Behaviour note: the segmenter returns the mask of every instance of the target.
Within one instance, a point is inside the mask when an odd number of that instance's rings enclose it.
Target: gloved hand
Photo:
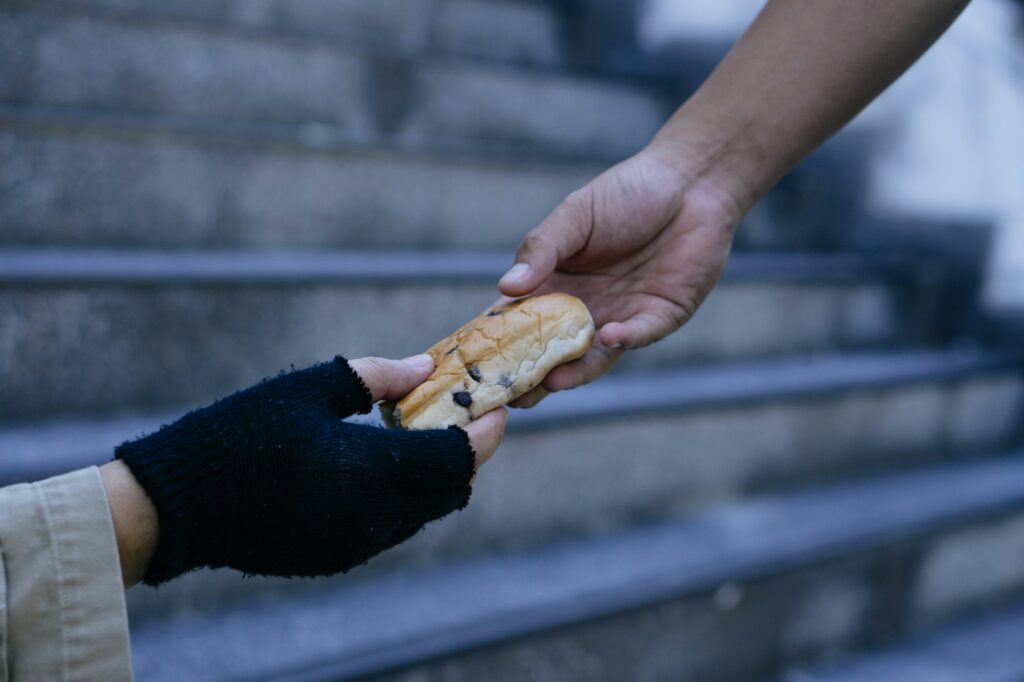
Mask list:
[[[154,586],[198,567],[232,567],[253,575],[314,576],[345,571],[415,534],[424,524],[467,505],[476,466],[496,448],[505,422],[505,411],[489,413],[463,430],[419,431],[386,430],[341,421],[355,412],[367,413],[376,399],[398,399],[425,379],[433,367],[429,357],[418,356],[408,362],[369,358],[349,363],[343,358],[277,376],[193,412],[151,435],[117,447],[115,456],[126,464],[155,506],[159,523],[159,544],[143,580]],[[482,453],[474,453],[468,432],[476,434]]]

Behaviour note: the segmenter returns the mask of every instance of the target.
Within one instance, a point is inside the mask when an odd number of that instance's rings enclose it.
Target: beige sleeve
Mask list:
[[[97,469],[93,467],[32,484],[20,484],[0,489],[0,680],[108,680],[113,682],[132,679],[127,618],[116,543],[107,498]]]

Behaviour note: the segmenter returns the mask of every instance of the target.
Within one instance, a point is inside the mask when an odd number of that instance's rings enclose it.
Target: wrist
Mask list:
[[[237,507],[226,502],[239,494],[233,482],[239,472],[230,453],[235,445],[230,425],[243,423],[244,419],[236,413],[237,402],[224,401],[219,419],[212,419],[202,410],[194,411],[153,433],[117,447],[114,453],[150,503],[158,520],[159,536],[142,577],[147,584],[155,586],[200,567],[221,567],[226,565],[237,537],[226,529],[237,528]]]
[[[683,131],[667,124],[650,144],[637,155],[637,160],[649,168],[657,168],[653,176],[662,178],[662,187],[667,183],[677,188],[673,201],[679,210],[693,211],[701,216],[700,222],[707,227],[717,226],[731,234],[744,216],[761,195],[746,183],[744,175],[733,170],[731,151],[726,145],[717,145],[712,138],[702,139],[691,130]]]
[[[99,471],[107,496],[115,533],[124,586],[128,588],[140,581],[147,571],[158,544],[159,536],[159,525],[155,507],[123,461],[114,461],[100,467]]]
[[[731,208],[737,220],[752,207],[775,181],[766,163],[766,153],[755,141],[730,132],[732,126],[704,121],[699,112],[691,114],[684,105],[659,131],[643,153],[675,169],[687,190],[694,189],[717,197],[721,204]]]

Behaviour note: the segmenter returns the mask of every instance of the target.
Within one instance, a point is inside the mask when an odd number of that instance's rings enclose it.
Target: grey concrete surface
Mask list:
[[[40,111],[0,105],[0,147],[6,162],[0,169],[0,244],[8,246],[107,246],[188,249],[221,248],[511,248],[568,194],[602,171],[606,164],[487,149],[478,144],[443,153],[348,144],[320,126],[249,125],[245,127],[196,125],[194,121],[115,114],[85,118],[54,110]],[[737,244],[748,250],[818,250],[831,239],[820,240],[822,222],[834,222],[833,195],[812,190],[814,211],[763,210],[743,224]]]
[[[561,32],[566,28],[557,5],[515,0],[423,0],[413,3],[403,0],[304,0],[298,3],[287,0],[235,0],[214,3],[203,0],[181,0],[172,4],[149,0],[43,0],[35,2],[10,2],[15,5],[91,14],[107,12],[122,19],[139,21],[190,20],[208,28],[267,33],[283,37],[348,45],[406,55],[439,55],[506,61],[550,68],[564,66],[565,58]]]
[[[769,674],[788,662],[897,635],[923,622],[906,593],[920,580],[922,559],[937,543],[1019,522],[1024,495],[1019,457],[898,475],[791,495],[761,498],[681,519],[516,554],[497,555],[340,586],[313,599],[252,606],[214,616],[159,623],[137,630],[134,642],[138,671],[154,678],[188,669],[201,679],[341,679],[438,655],[440,660],[380,679],[423,680],[531,679],[746,680]],[[998,557],[1001,538],[989,532],[989,542],[976,543],[977,559]],[[964,587],[954,581],[943,588],[954,594]],[[1020,594],[1024,580],[1016,580],[1009,592]],[[989,593],[984,601],[991,603],[1006,593]],[[930,613],[923,624],[942,622]]]
[[[112,459],[114,447],[120,443],[156,430],[162,424],[169,423],[180,416],[177,412],[164,415],[131,415],[105,420],[74,419],[70,420],[49,420],[27,426],[0,429],[0,485],[30,482],[90,466],[100,465]]]
[[[1019,682],[1024,679],[1024,656],[1019,645],[1024,631],[1024,611],[1018,601],[1008,609],[996,608],[993,613],[971,618],[938,631],[925,633],[896,643],[880,651],[856,654],[816,666],[805,665],[791,671],[782,678],[782,682],[902,682],[912,680],[935,682]]]
[[[340,354],[352,357],[371,355],[402,357],[421,352],[497,299],[493,282],[435,283],[359,283],[148,285],[144,283],[79,287],[72,284],[0,286],[0,424],[64,415],[95,415],[122,411],[159,410],[206,402],[291,366],[302,366]],[[901,337],[902,323],[896,295],[884,285],[867,283],[829,284],[748,281],[724,283],[687,327],[655,346],[626,354],[620,369],[663,368],[683,364],[849,348],[878,347]]]
[[[554,682],[573,680],[657,682],[746,682],[772,675],[794,660],[810,656],[839,655],[883,635],[895,638],[909,630],[901,619],[900,584],[876,580],[877,575],[913,573],[917,554],[928,546],[911,544],[886,551],[865,552],[855,560],[739,585],[742,598],[736,607],[722,608],[711,593],[531,637],[395,673],[359,678],[376,682],[472,682],[479,679]],[[804,639],[796,633],[810,629],[814,636],[810,641]],[[985,603],[998,606],[999,597],[989,596]],[[1016,584],[1013,594],[1022,595],[1024,584]],[[877,623],[884,612],[885,624]],[[865,676],[860,682],[878,679]]]
[[[914,591],[913,604],[918,617],[926,620],[945,617],[952,613],[963,612],[1000,596],[1012,594],[1016,586],[1024,580],[1024,563],[1020,559],[1024,554],[1024,518],[1019,518],[969,532],[962,532],[939,543],[924,555],[919,580]],[[978,560],[998,547],[998,554],[993,554],[985,561]],[[957,585],[957,590],[951,590],[949,585]]]
[[[0,244],[42,246],[110,246],[164,248],[479,248],[511,248],[569,194],[600,171],[600,165],[561,165],[461,159],[354,150],[348,153],[327,154],[285,147],[255,148],[245,144],[204,144],[201,140],[127,133],[110,134],[0,129]]]
[[[483,65],[377,55],[351,51],[336,45],[212,33],[177,24],[141,24],[28,12],[0,13],[0,42],[19,52],[19,68],[0,71],[0,100],[13,103],[314,125],[333,129],[352,141],[394,141],[412,143],[478,140],[588,153],[604,158],[624,157],[643,147],[678,102],[664,100],[647,90],[593,79]]]

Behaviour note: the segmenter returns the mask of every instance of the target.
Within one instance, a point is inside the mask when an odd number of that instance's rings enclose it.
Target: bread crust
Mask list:
[[[384,406],[385,422],[390,426],[416,430],[463,426],[486,412],[508,403],[538,385],[554,367],[582,356],[590,347],[594,334],[594,323],[585,305],[576,297],[561,292],[518,300],[490,308],[426,351],[435,360],[435,370],[427,380],[394,406]]]

